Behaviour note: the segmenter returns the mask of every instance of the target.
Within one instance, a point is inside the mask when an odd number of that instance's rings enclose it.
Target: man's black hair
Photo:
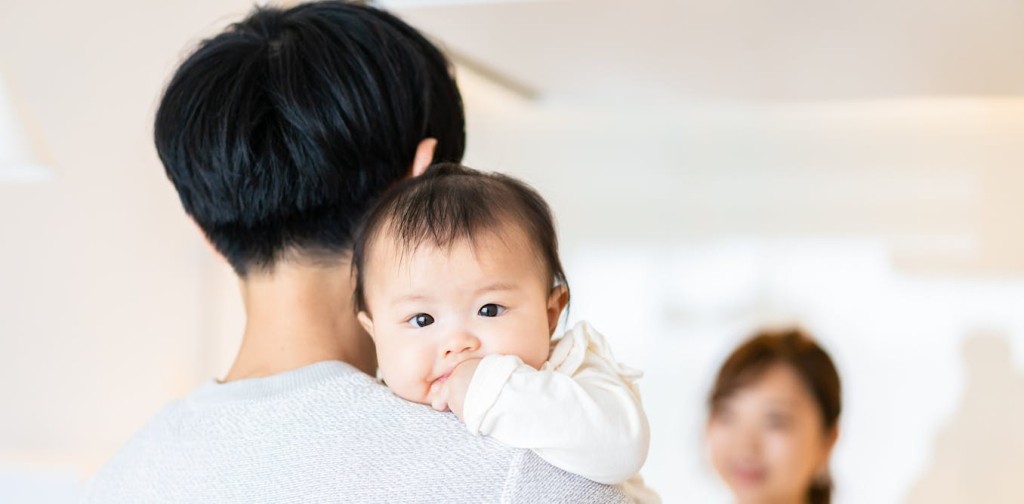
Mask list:
[[[390,238],[403,250],[410,251],[425,243],[448,249],[463,240],[471,241],[482,232],[502,233],[504,224],[518,226],[531,241],[536,258],[545,268],[551,287],[562,284],[568,291],[568,284],[559,256],[557,235],[551,211],[544,199],[530,186],[515,178],[497,173],[484,173],[451,162],[430,166],[422,176],[404,181],[384,194],[375,208],[368,213],[359,233],[353,252],[352,264],[357,279],[354,298],[357,311],[368,311],[365,296],[365,268],[368,256],[383,236]]]
[[[353,3],[326,0],[287,8],[258,8],[245,19],[202,43],[181,65],[167,86],[155,118],[155,141],[158,153],[186,211],[242,277],[252,270],[270,270],[286,251],[315,260],[336,258],[352,246],[354,229],[368,207],[383,191],[408,174],[420,140],[433,137],[438,141],[433,161],[460,161],[465,147],[463,106],[446,57],[417,31],[385,11]]]

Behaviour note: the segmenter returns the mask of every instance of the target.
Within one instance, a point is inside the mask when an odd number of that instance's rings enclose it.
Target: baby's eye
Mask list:
[[[413,326],[418,327],[424,327],[430,325],[434,323],[434,318],[430,315],[425,313],[421,313],[412,317],[409,321]]]
[[[485,317],[495,317],[499,315],[504,312],[505,308],[499,305],[491,303],[483,306],[479,311],[478,315]]]

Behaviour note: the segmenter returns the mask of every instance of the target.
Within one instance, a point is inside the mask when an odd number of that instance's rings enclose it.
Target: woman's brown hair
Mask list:
[[[836,428],[841,411],[841,391],[839,375],[829,355],[810,337],[800,329],[788,329],[779,331],[761,331],[737,348],[722,365],[711,393],[709,401],[713,412],[729,396],[760,378],[765,371],[778,364],[786,365],[796,372],[810,392],[822,414],[823,422],[823,432],[831,432]],[[814,480],[808,490],[808,499],[811,504],[829,504],[831,500],[832,484],[828,478],[824,481]]]

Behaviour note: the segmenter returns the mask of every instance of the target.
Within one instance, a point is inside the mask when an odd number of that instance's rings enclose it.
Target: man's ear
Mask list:
[[[369,316],[366,311],[359,311],[357,314],[357,318],[360,324],[367,333],[373,338],[374,334],[373,327],[373,321]]]
[[[549,324],[549,335],[553,335],[562,313],[567,305],[569,298],[569,292],[566,286],[562,285],[558,285],[553,288],[549,297],[547,308],[547,313]]]
[[[417,177],[423,174],[432,163],[437,143],[436,138],[425,138],[418,144],[413,162],[410,171],[410,177]]]

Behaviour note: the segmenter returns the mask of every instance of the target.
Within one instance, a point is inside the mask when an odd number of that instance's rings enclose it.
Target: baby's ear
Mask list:
[[[357,314],[357,318],[360,324],[367,333],[373,338],[374,334],[373,327],[373,322],[369,315],[368,315],[366,311],[359,311]]]
[[[569,297],[569,290],[563,285],[558,285],[553,288],[549,297],[547,308],[547,314],[549,321],[549,334],[552,335],[556,329],[562,313],[567,305]]]

